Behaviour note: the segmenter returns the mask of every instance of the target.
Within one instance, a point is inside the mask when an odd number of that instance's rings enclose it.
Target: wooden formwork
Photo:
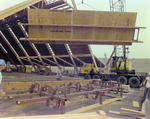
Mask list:
[[[134,35],[135,29],[138,29],[142,27],[135,27],[136,17],[137,13],[121,12],[115,12],[93,11],[86,11],[76,10],[72,11],[66,10],[60,10],[38,9],[28,9],[28,24],[22,24],[24,25],[28,25],[29,31],[29,38],[22,38],[19,40],[28,40],[32,41],[36,43],[40,42],[61,43],[73,43],[82,44],[80,43],[87,44],[104,44],[109,45],[114,44],[118,44],[123,45],[121,44],[131,45],[134,40]]]
[[[83,84],[86,84],[92,81],[92,79],[90,80],[70,80],[56,81],[35,81],[38,82],[43,85],[47,84],[46,85],[56,86],[60,86],[66,84],[64,85],[68,85],[71,81],[73,85],[74,85],[79,82]],[[25,89],[29,89],[34,82],[8,82],[10,83],[6,83],[6,87],[5,90],[10,90]]]

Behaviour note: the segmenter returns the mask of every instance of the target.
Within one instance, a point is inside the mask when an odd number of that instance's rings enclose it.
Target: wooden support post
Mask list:
[[[65,112],[65,101],[61,101],[61,114],[64,114]]]

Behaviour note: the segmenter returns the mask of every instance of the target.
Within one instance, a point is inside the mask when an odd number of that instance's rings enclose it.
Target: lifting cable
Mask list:
[[[83,4],[95,10],[99,10],[95,8],[88,4],[84,2],[83,1],[83,0],[81,1],[83,2],[76,4],[78,5]]]

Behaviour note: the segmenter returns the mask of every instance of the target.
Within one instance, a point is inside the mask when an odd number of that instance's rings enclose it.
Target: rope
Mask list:
[[[75,5],[78,5],[83,4],[95,10],[99,10],[95,8],[88,4],[83,2],[83,0],[82,1],[82,2]]]

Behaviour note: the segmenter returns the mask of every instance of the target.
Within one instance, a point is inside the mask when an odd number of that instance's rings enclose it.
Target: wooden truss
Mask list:
[[[52,67],[51,66],[50,64],[55,64],[53,65],[59,66],[63,64],[59,64],[58,61],[59,60],[65,63],[70,66],[74,67],[77,73],[79,72],[75,62],[74,60],[76,60],[82,64],[84,63],[86,63],[79,58],[80,57],[92,57],[93,62],[97,68],[97,65],[95,61],[95,57],[97,59],[93,54],[89,45],[90,54],[83,55],[83,54],[74,55],[71,51],[68,44],[63,43],[68,53],[69,54],[64,56],[64,57],[56,55],[55,55],[53,50],[50,44],[48,43],[44,43],[48,50],[51,55],[52,56],[42,56],[38,50],[33,42],[29,42],[30,45],[34,51],[36,55],[37,56],[30,56],[30,55],[26,50],[19,40],[18,36],[15,33],[11,27],[11,25],[13,22],[17,23],[17,26],[19,26],[20,30],[24,35],[25,38],[29,37],[29,36],[23,25],[19,21],[25,19],[23,20],[27,21],[27,10],[30,9],[54,9],[52,10],[61,9],[72,9],[77,10],[74,0],[72,0],[73,6],[73,7],[63,0],[48,0],[50,1],[42,0],[36,0],[32,1],[25,1],[19,4],[7,9],[0,12],[0,25],[2,26],[0,31],[0,35],[3,40],[10,49],[19,62],[22,66],[25,66],[24,61],[29,62],[35,70],[35,71],[39,71],[40,69],[36,66],[38,65],[43,66],[46,68],[48,66]],[[24,57],[20,56],[18,52],[11,44],[8,39],[3,32],[3,28],[7,30],[19,47],[25,56]],[[64,60],[65,56],[66,57],[71,59],[71,62]],[[98,60],[103,68],[104,66],[104,65],[98,58]],[[5,53],[10,60],[13,61],[7,54],[8,53]],[[3,49],[1,48],[4,53],[4,51],[5,47],[3,45]],[[45,63],[44,60],[48,61],[50,63]],[[13,64],[17,67],[18,67],[17,64],[16,65],[14,61]],[[53,60],[53,61],[49,59],[47,58],[52,58]]]

